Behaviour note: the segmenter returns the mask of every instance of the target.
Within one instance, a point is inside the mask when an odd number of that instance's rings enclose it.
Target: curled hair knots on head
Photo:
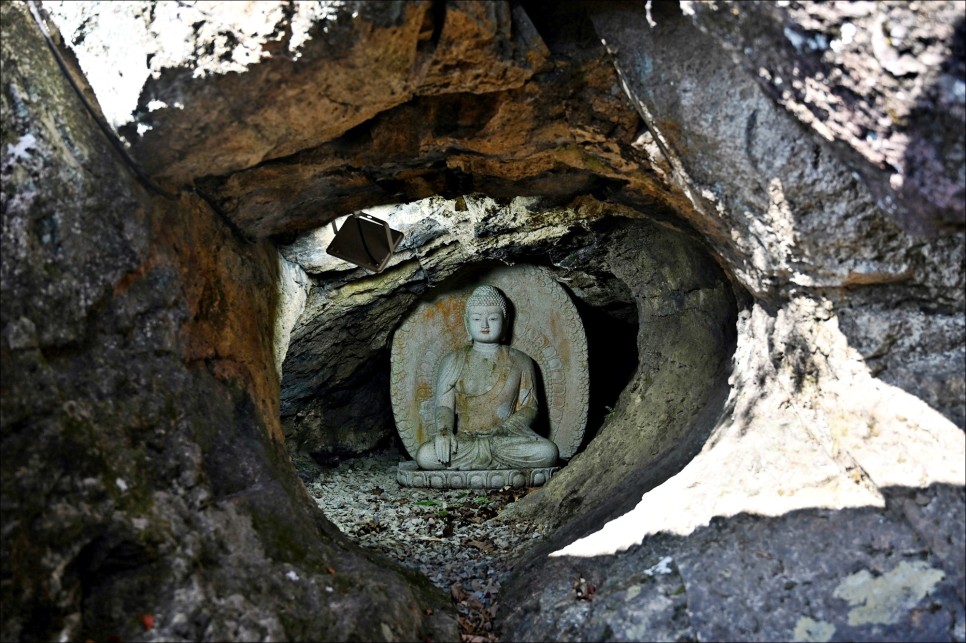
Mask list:
[[[483,285],[476,288],[466,302],[466,308],[468,313],[469,308],[476,306],[499,306],[505,319],[507,315],[507,303],[505,298],[500,291],[493,287],[488,285]]]

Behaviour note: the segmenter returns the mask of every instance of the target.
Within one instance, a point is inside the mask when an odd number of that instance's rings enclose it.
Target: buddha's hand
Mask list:
[[[434,439],[434,444],[437,460],[444,465],[448,465],[451,459],[452,454],[457,452],[457,442],[452,432],[447,431],[443,431]]]

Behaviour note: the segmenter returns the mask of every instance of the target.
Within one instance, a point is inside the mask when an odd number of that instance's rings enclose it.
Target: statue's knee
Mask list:
[[[420,446],[417,451],[414,458],[419,468],[425,470],[443,469],[444,465],[437,460],[436,455],[435,444],[431,441]]]
[[[541,445],[541,461],[546,464],[542,466],[553,466],[557,461],[559,454],[558,446],[551,441],[548,440]]]

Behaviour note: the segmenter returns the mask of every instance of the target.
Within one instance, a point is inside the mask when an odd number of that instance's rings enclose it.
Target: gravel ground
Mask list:
[[[480,643],[498,640],[499,590],[516,559],[543,536],[532,524],[521,520],[503,521],[496,517],[504,507],[527,493],[528,489],[474,490],[438,490],[400,487],[395,478],[395,466],[405,458],[398,450],[389,450],[362,458],[346,460],[320,474],[307,488],[326,515],[343,533],[362,546],[379,551],[406,566],[422,572],[436,585],[450,593],[458,611],[463,643]]]

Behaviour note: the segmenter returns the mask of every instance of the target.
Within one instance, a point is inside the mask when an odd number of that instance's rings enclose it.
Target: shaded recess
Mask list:
[[[472,283],[476,276],[495,266],[527,264],[545,267],[572,297],[584,324],[588,345],[590,388],[588,422],[581,447],[569,466],[575,472],[550,485],[520,509],[559,525],[583,509],[597,507],[609,516],[679,470],[700,448],[724,408],[729,364],[735,348],[737,310],[730,280],[703,245],[691,233],[648,218],[628,218],[628,208],[604,205],[610,214],[533,243],[520,243],[509,233],[473,262],[431,251],[420,259],[429,269],[414,261],[399,262],[382,275],[356,274],[352,291],[370,294],[352,304],[337,292],[350,286],[316,283],[283,367],[282,418],[296,462],[305,480],[317,474],[318,466],[334,465],[341,458],[392,444],[404,451],[394,426],[389,395],[389,348],[394,330],[421,297]],[[475,233],[491,239],[497,231],[476,225]],[[368,432],[368,447],[360,442],[360,432]],[[328,295],[327,309],[319,303]]]
[[[578,309],[587,334],[590,377],[590,395],[587,425],[582,446],[586,445],[615,406],[620,393],[629,382],[637,367],[637,310],[629,289],[603,265],[593,265],[606,245],[591,231],[557,240],[551,247],[520,253],[511,249],[498,249],[501,260],[487,259],[458,267],[452,275],[433,286],[408,283],[338,315],[327,314],[316,323],[303,319],[303,330],[295,334],[283,368],[281,411],[303,479],[314,475],[314,465],[327,466],[370,449],[361,446],[359,432],[379,431],[382,435],[368,441],[369,448],[377,449],[392,445],[404,450],[394,425],[389,396],[389,350],[393,331],[417,302],[416,295],[443,292],[475,280],[475,276],[495,266],[524,263],[544,267],[556,275]],[[317,417],[308,430],[289,430],[290,425],[303,423]],[[337,361],[326,361],[330,351],[339,355]],[[386,338],[383,345],[371,346],[376,338]],[[318,286],[312,297],[321,297],[322,286]],[[360,284],[375,278],[359,275]],[[358,354],[364,344],[372,350]],[[578,260],[584,263],[579,269],[574,265]],[[553,265],[557,258],[564,264]]]

